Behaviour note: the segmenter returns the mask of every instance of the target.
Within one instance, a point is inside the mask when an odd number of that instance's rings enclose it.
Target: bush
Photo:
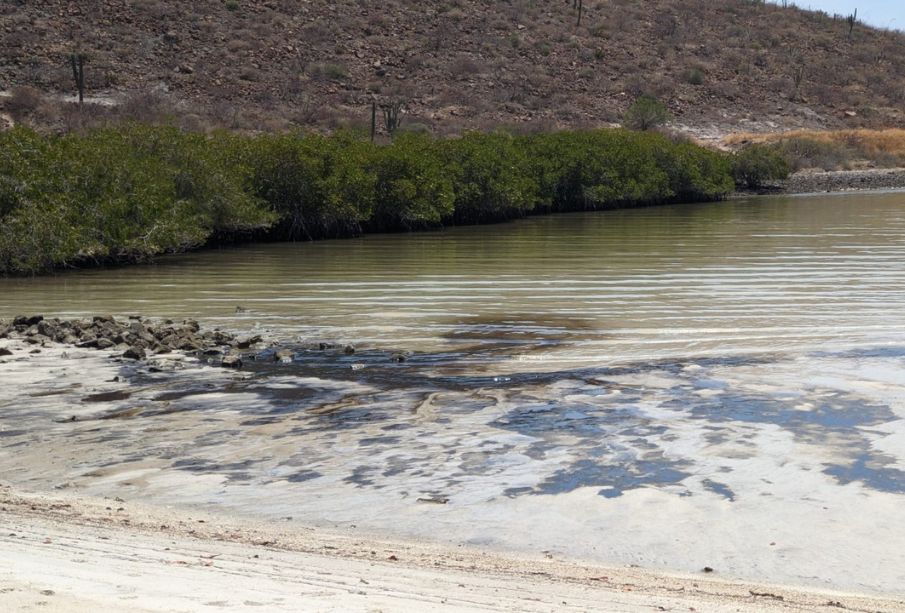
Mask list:
[[[246,135],[221,132],[209,136],[186,133],[175,128],[133,125],[48,138],[22,127],[0,134],[0,274],[29,274],[57,268],[101,262],[146,261],[160,254],[179,252],[219,240],[251,235],[280,240],[304,240],[355,235],[365,231],[409,230],[450,224],[501,221],[539,212],[591,209],[719,198],[733,189],[728,156],[687,143],[675,142],[660,133],[600,130],[527,135],[469,133],[457,139],[443,140],[424,134],[402,133],[390,145],[375,145],[355,133],[343,132],[329,136],[302,133]],[[736,157],[736,172],[742,169],[751,152]]]
[[[9,97],[6,102],[6,108],[13,117],[17,120],[21,120],[36,111],[41,104],[43,99],[40,91],[30,86],[19,86],[12,90]]]
[[[132,126],[45,139],[22,127],[0,135],[0,273],[37,273],[55,267],[110,261],[145,261],[158,254],[182,251],[202,245],[213,238],[233,235],[269,226],[274,217],[247,195],[203,135],[187,135],[175,129]]]
[[[773,148],[761,145],[752,145],[736,153],[733,159],[732,174],[737,185],[753,189],[763,187],[767,182],[786,179],[790,172],[790,165],[784,156]]]
[[[304,135],[291,133],[280,135],[262,135],[254,138],[233,137],[233,146],[240,149],[239,155],[245,172],[244,183],[248,192],[268,205],[280,220],[274,231],[275,238],[293,240],[345,236],[359,233],[361,223],[371,217],[376,179],[367,169],[371,145],[347,135],[328,137],[316,134]]]
[[[686,70],[682,73],[682,79],[687,83],[693,85],[702,85],[704,82],[704,72],[699,68],[693,67]]]
[[[442,142],[441,149],[446,168],[455,187],[454,221],[458,223],[475,223],[510,219],[526,215],[537,203],[537,184],[531,173],[526,152],[512,135],[498,133],[494,134],[468,133],[460,138]]]
[[[374,150],[371,167],[376,176],[374,213],[370,223],[371,229],[381,230],[411,229],[437,226],[452,217],[455,204],[455,192],[451,176],[442,162],[438,141],[424,135],[404,134],[395,139],[392,145]]]
[[[624,126],[633,130],[646,131],[660,126],[669,121],[670,115],[666,107],[659,101],[651,96],[645,95],[641,95],[628,110],[623,119]]]

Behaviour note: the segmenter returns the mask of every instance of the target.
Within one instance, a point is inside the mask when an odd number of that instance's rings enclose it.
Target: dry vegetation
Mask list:
[[[571,2],[532,0],[415,2],[411,0],[351,1],[261,0],[7,0],[0,5],[0,88],[14,92],[1,100],[7,114],[19,121],[62,129],[126,117],[154,121],[171,116],[188,128],[280,129],[295,125],[329,128],[368,125],[370,101],[403,100],[407,125],[440,133],[508,125],[527,129],[596,126],[617,121],[635,97],[647,93],[664,101],[678,124],[694,126],[746,124],[759,131],[780,127],[826,127],[905,126],[905,35],[857,26],[850,37],[845,21],[823,14],[742,0],[601,0],[586,2],[580,27]],[[80,111],[60,102],[61,95],[74,93],[69,53],[85,52],[88,104]]]
[[[752,144],[768,145],[784,154],[792,162],[793,169],[814,168],[833,170],[873,167],[905,167],[905,129],[886,129],[882,130],[854,129],[832,131],[800,130],[768,134],[733,134],[724,139],[723,144],[729,149],[738,149]]]

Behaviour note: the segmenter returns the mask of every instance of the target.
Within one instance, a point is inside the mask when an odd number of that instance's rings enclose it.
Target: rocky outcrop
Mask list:
[[[794,194],[848,191],[894,189],[905,189],[905,169],[868,169],[864,170],[805,172],[794,173],[785,181],[776,186],[784,193]]]
[[[0,338],[19,338],[29,345],[44,346],[50,343],[59,343],[85,348],[120,351],[123,358],[133,360],[144,360],[149,356],[177,351],[215,354],[225,352],[234,347],[248,348],[261,341],[261,336],[256,336],[240,341],[233,335],[217,329],[202,331],[197,321],[187,320],[177,323],[171,320],[154,321],[135,316],[119,321],[112,316],[96,316],[91,319],[62,320],[57,318],[47,319],[40,315],[15,317],[11,322],[0,321]]]

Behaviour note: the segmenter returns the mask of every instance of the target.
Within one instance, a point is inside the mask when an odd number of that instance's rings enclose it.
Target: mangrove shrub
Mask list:
[[[0,274],[30,274],[57,268],[103,262],[146,261],[160,254],[180,252],[214,242],[239,238],[302,240],[353,235],[366,231],[403,230],[505,220],[540,212],[577,210],[720,198],[733,189],[732,171],[744,180],[778,173],[753,153],[736,156],[732,167],[728,156],[687,143],[676,143],[658,133],[621,130],[596,130],[516,136],[504,133],[471,133],[445,140],[422,134],[400,134],[391,144],[377,145],[355,134],[192,134],[169,127],[130,125],[59,136],[43,136],[22,127],[0,134]]]

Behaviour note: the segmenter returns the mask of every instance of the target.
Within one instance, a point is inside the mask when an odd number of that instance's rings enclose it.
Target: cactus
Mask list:
[[[846,17],[846,21],[849,26],[848,38],[851,39],[853,32],[854,27],[857,22],[857,9],[855,9],[854,13]]]
[[[800,90],[804,74],[804,65],[798,65],[793,72],[793,89],[790,97],[790,101],[798,101],[800,98]]]
[[[78,53],[72,53],[70,56],[70,60],[73,73],[73,77],[78,91],[78,101],[80,106],[82,105],[84,98],[84,73],[83,66],[85,57],[84,54]]]
[[[573,0],[573,9],[577,9],[577,21],[576,26],[580,27],[582,19],[583,13],[583,0]]]
[[[401,126],[401,119],[400,115],[403,106],[401,101],[393,101],[381,106],[384,119],[384,125],[388,134],[392,135]]]

